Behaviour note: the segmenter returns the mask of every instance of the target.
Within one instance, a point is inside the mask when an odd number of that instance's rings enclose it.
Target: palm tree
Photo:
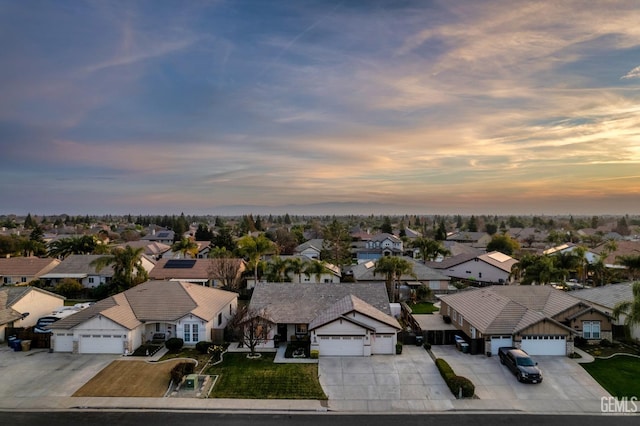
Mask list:
[[[49,245],[49,256],[65,258],[72,254],[92,254],[105,245],[98,244],[95,238],[89,235],[83,235],[81,236],[76,236],[52,241]]]
[[[267,238],[262,233],[256,237],[249,235],[242,237],[238,242],[238,249],[247,259],[249,264],[254,270],[254,283],[257,284],[258,280],[258,268],[263,255],[268,253],[274,251],[275,247],[273,242]]]
[[[270,258],[267,265],[267,273],[269,281],[278,282],[283,282],[288,265],[287,260],[283,259],[276,255]]]
[[[384,256],[377,260],[374,270],[374,275],[379,273],[384,275],[390,301],[395,302],[397,298],[395,289],[403,275],[408,274],[413,275],[413,267],[411,263],[405,259],[395,256]]]
[[[114,293],[125,290],[145,281],[148,277],[147,272],[142,265],[141,258],[144,253],[144,247],[135,248],[128,245],[124,248],[117,248],[113,249],[111,255],[102,256],[89,263],[98,271],[107,266],[113,266],[114,272],[113,279],[114,289]]]
[[[411,247],[418,249],[420,253],[423,263],[434,260],[440,255],[446,256],[446,255],[450,254],[450,251],[444,247],[440,241],[433,240],[429,238],[425,237],[418,237],[411,242]]]
[[[633,299],[628,301],[624,301],[617,304],[612,311],[612,315],[617,321],[622,313],[626,316],[624,323],[629,328],[634,325],[640,325],[640,282],[634,282],[632,285],[632,291]]]
[[[171,246],[171,251],[181,253],[183,258],[186,258],[188,253],[192,258],[197,257],[198,249],[198,244],[189,238],[182,238],[181,240],[176,242]]]
[[[317,282],[319,283],[323,274],[328,272],[328,268],[323,264],[325,263],[315,260],[311,260],[305,264],[303,272],[307,277],[315,276]]]
[[[629,277],[631,280],[635,280],[637,276],[638,272],[640,272],[640,255],[624,255],[616,257],[618,262],[622,265],[626,267],[629,273]]]
[[[294,257],[286,260],[288,264],[285,273],[289,273],[290,272],[298,276],[298,283],[301,283],[302,281],[301,277],[304,269],[304,264],[302,259],[298,257]]]

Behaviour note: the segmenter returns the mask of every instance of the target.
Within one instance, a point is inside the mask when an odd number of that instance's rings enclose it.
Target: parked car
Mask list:
[[[506,365],[512,373],[516,375],[518,381],[522,382],[539,383],[543,381],[541,370],[537,367],[537,363],[533,361],[525,351],[512,347],[499,347],[499,356],[501,364]]]
[[[34,327],[34,333],[51,333],[51,330],[45,328],[48,326],[61,319],[61,316],[50,315],[48,316],[42,317],[38,319],[36,324]]]

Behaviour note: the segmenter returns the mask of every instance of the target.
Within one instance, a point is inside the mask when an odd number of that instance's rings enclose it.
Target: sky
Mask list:
[[[0,214],[243,214],[247,213],[346,214],[640,214],[640,4],[634,1],[309,1],[214,1],[0,0]]]

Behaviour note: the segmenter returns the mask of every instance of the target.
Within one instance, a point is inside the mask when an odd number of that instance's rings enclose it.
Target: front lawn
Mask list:
[[[246,353],[225,353],[223,363],[209,368],[206,373],[210,375],[220,375],[209,397],[220,398],[275,399],[327,399],[318,380],[318,364],[273,364],[275,353],[263,353],[260,359],[247,359]]]
[[[418,303],[412,304],[408,304],[412,311],[412,314],[431,314],[440,310],[436,307],[435,307],[433,303],[429,302],[420,302]]]
[[[636,396],[640,395],[640,383],[637,379],[640,375],[640,359],[634,357],[621,355],[608,359],[596,359],[593,363],[581,364],[597,382],[607,390],[611,395],[619,398]]]

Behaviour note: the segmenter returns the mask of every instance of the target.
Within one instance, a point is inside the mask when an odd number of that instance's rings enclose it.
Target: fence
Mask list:
[[[51,345],[51,333],[35,333],[32,326],[28,328],[6,328],[4,340],[7,341],[10,336],[14,336],[18,339],[23,340],[31,340],[31,348],[35,349],[40,348],[48,349]]]

